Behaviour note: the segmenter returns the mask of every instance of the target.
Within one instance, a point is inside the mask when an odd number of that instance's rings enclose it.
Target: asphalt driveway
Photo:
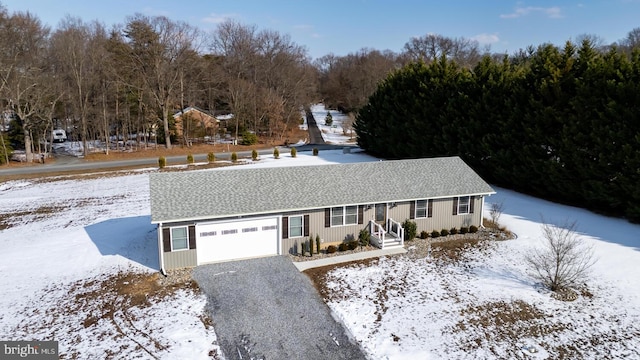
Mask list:
[[[194,269],[193,276],[207,297],[207,308],[213,320],[219,343],[226,359],[366,359],[360,348],[349,340],[342,325],[334,320],[327,305],[324,303],[308,278],[298,270],[286,256],[271,257],[199,266]]]

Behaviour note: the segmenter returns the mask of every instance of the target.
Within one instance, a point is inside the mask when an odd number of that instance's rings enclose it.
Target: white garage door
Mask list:
[[[196,238],[197,260],[199,265],[201,264],[247,258],[277,255],[278,251],[279,217],[269,218],[246,219],[234,221],[200,224],[196,224]]]

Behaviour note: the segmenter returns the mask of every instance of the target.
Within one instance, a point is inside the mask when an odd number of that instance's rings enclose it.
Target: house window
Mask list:
[[[337,207],[331,208],[331,226],[352,225],[358,223],[358,205],[353,206]]]
[[[335,208],[331,208],[331,226],[340,226],[344,224],[344,208],[342,207],[333,207]]]
[[[426,200],[418,200],[416,201],[415,212],[415,218],[426,218],[427,216],[427,211],[428,201]]]
[[[350,225],[357,224],[358,220],[358,207],[356,206],[347,206],[345,209],[345,225]]]
[[[290,216],[289,219],[289,238],[295,237],[299,237],[303,236],[303,217],[301,216]]]
[[[171,229],[171,241],[172,251],[183,250],[188,249],[188,244],[187,227],[176,227]]]
[[[458,209],[457,213],[460,214],[469,214],[470,210],[470,199],[469,195],[464,197],[459,197],[458,204]]]

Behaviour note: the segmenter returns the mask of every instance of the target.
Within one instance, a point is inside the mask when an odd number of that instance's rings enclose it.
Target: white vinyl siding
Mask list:
[[[289,219],[289,238],[298,237],[304,236],[303,235],[303,216],[290,216]]]
[[[184,250],[188,250],[188,234],[187,227],[175,227],[171,229],[171,251]]]

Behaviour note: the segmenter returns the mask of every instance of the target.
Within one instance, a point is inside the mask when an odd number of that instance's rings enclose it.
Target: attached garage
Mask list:
[[[209,263],[249,258],[278,255],[280,217],[268,217],[266,218],[254,218],[221,222],[197,223],[195,228],[196,238],[197,260],[198,265]]]

